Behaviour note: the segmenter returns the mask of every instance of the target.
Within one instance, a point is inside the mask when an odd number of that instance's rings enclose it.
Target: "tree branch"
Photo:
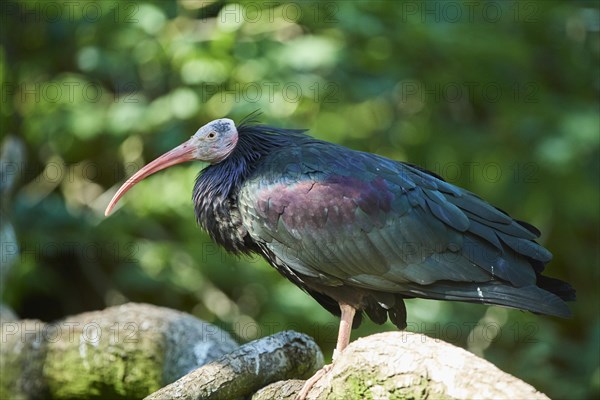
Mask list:
[[[323,366],[323,357],[321,351],[313,339],[306,335],[291,331],[284,331],[271,336],[253,341],[216,360],[211,363],[199,368],[173,383],[145,398],[145,400],[172,399],[184,400],[201,399],[205,400],[232,399],[247,396],[264,386],[272,382],[293,377],[298,378],[307,378]]]

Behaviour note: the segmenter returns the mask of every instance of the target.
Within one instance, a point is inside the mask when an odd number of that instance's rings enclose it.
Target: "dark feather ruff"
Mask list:
[[[291,146],[298,142],[310,140],[309,136],[304,134],[305,130],[288,130],[255,124],[256,112],[246,117],[238,127],[238,143],[232,154],[220,163],[212,165],[202,170],[196,179],[193,191],[193,200],[195,208],[196,219],[200,226],[208,232],[212,239],[229,251],[238,254],[247,254],[258,251],[256,244],[252,242],[242,225],[240,213],[237,208],[237,194],[242,183],[254,170],[259,160],[277,148],[285,146]]]

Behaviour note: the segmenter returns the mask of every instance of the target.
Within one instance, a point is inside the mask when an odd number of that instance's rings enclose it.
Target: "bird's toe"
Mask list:
[[[316,383],[332,369],[333,364],[329,364],[324,366],[318,371],[310,378],[306,380],[302,388],[296,396],[294,400],[304,400],[307,396],[310,391]]]

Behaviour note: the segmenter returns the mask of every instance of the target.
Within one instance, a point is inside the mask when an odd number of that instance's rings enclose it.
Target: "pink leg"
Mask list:
[[[355,308],[349,305],[340,303],[341,317],[338,334],[337,342],[332,359],[335,361],[336,356],[342,352],[349,344],[353,320],[356,310]]]
[[[306,381],[301,390],[296,397],[296,400],[304,400],[309,392],[316,383],[319,380],[327,373],[331,370],[333,363],[337,357],[349,344],[352,324],[356,311],[354,307],[346,304],[340,303],[341,316],[336,347],[333,354],[332,360],[332,364],[326,365],[318,371],[310,378]]]

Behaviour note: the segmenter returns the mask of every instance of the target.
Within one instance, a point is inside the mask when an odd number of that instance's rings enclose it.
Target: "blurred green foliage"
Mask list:
[[[417,300],[408,301],[409,329],[454,342],[488,359],[555,398],[600,398],[599,221],[599,95],[600,13],[597,1],[418,2],[355,1],[223,3],[203,0],[94,2],[10,1],[2,3],[0,62],[2,136],[12,132],[27,145],[26,162],[4,172],[18,175],[20,183],[7,210],[21,246],[2,297],[22,317],[47,320],[128,301],[148,302],[182,310],[218,324],[245,341],[287,328],[312,334],[329,353],[337,332],[337,320],[257,258],[231,258],[196,227],[190,198],[194,177],[203,166],[189,163],[152,176],[127,194],[120,210],[106,220],[101,213],[118,186],[142,165],[186,139],[207,121],[227,115],[237,119],[259,108],[264,122],[279,126],[309,128],[315,137],[422,165],[542,229],[541,241],[555,254],[548,274],[570,281],[579,292],[572,320],[559,320],[503,308]],[[353,337],[394,328],[365,322]],[[13,248],[3,248],[3,258]]]

